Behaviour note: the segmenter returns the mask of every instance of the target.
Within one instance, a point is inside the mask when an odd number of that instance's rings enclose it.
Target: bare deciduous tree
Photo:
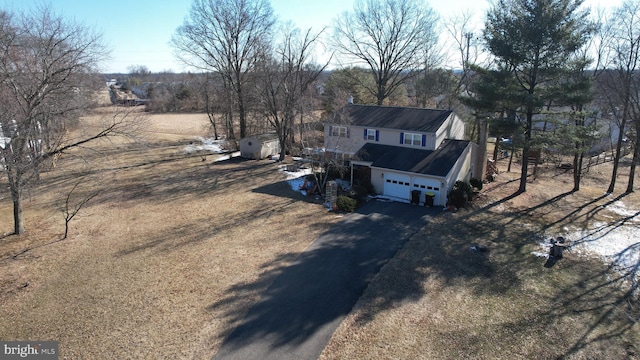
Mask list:
[[[401,86],[408,77],[417,75],[427,61],[429,56],[437,50],[438,36],[436,30],[437,14],[423,2],[416,0],[357,0],[352,12],[345,12],[335,20],[334,46],[339,54],[369,68],[375,80],[375,87],[368,89],[376,98],[379,105]]]
[[[609,48],[609,55],[612,61],[613,70],[602,74],[600,83],[605,87],[603,93],[609,106],[609,111],[615,115],[619,120],[618,126],[619,130],[615,153],[612,176],[607,192],[611,194],[614,190],[622,151],[623,143],[630,129],[627,124],[640,121],[640,119],[634,118],[634,98],[637,102],[637,94],[633,94],[638,88],[639,77],[638,70],[640,63],[640,4],[636,1],[626,0],[616,12],[608,24],[612,35],[608,40]],[[638,139],[635,135],[629,138],[635,143],[635,148],[627,192],[633,192],[633,181],[635,174],[635,165],[640,155],[638,151]]]
[[[327,65],[321,66],[310,63],[314,44],[317,42],[319,34],[313,34],[309,29],[302,35],[298,29],[285,30],[281,42],[276,47],[274,57],[266,57],[260,67],[261,83],[259,87],[261,103],[268,121],[275,130],[278,136],[281,148],[279,160],[283,160],[290,146],[289,141],[293,136],[295,119],[304,108],[300,104],[311,86]]]
[[[275,20],[271,6],[267,0],[194,0],[189,13],[182,26],[178,28],[172,42],[179,58],[186,64],[204,71],[215,71],[223,76],[225,88],[234,96],[227,96],[228,107],[238,111],[241,138],[247,136],[247,97],[256,63],[267,50],[271,36],[271,30]],[[230,111],[228,116],[234,113]]]
[[[67,194],[62,211],[65,222],[65,228],[62,240],[66,239],[68,237],[69,229],[69,223],[76,217],[79,212],[86,204],[100,193],[99,189],[88,193],[83,193],[79,195],[80,191],[76,191],[80,185],[84,182],[85,178],[80,178]]]
[[[0,150],[14,207],[14,233],[23,233],[25,229],[22,211],[22,200],[27,187],[38,179],[40,172],[49,165],[51,159],[65,151],[98,138],[114,135],[120,131],[122,118],[117,118],[111,123],[84,138],[68,139],[68,130],[76,124],[79,117],[90,108],[97,86],[105,86],[102,81],[97,81],[95,66],[103,55],[103,46],[100,35],[93,33],[83,26],[65,20],[53,14],[49,8],[44,7],[33,13],[15,16],[0,12],[0,95],[3,99],[0,105],[0,122],[5,144]]]

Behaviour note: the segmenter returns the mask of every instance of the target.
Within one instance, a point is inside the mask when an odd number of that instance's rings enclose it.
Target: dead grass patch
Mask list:
[[[528,185],[526,193],[509,198],[518,188],[517,173],[501,174],[498,182],[486,186],[472,208],[440,216],[414,236],[396,256],[380,272],[334,335],[320,359],[577,359],[626,359],[638,357],[640,306],[624,278],[597,259],[580,257],[570,251],[551,268],[545,267],[545,259],[531,255],[548,234],[556,233],[566,226],[587,226],[594,221],[607,219],[605,207],[622,197],[602,195],[607,184],[593,168],[587,176],[580,192],[568,193],[572,186],[571,177],[550,168]],[[477,243],[488,247],[489,252],[474,252],[469,248]],[[623,196],[629,204],[638,204],[638,194]],[[621,177],[620,189],[626,187],[626,178]],[[596,171],[607,173],[606,169],[600,168]]]
[[[65,155],[55,170],[42,175],[42,183],[32,189],[25,207],[27,234],[20,236],[5,235],[12,229],[11,202],[6,193],[0,194],[0,228],[4,234],[0,251],[0,339],[47,339],[60,341],[60,357],[65,359],[162,358],[211,358],[227,335],[274,278],[323,232],[338,221],[332,214],[289,189],[277,167],[269,161],[212,161],[216,157],[186,154],[183,147],[195,137],[205,135],[206,117],[171,115],[146,116],[145,125],[137,138],[103,141],[93,147]],[[541,238],[570,224],[578,225],[604,219],[605,205],[619,197],[601,197],[609,171],[599,166],[586,175],[581,192],[569,194],[571,176],[548,170],[529,184],[527,193],[506,200],[517,188],[517,173],[502,173],[497,182],[486,187],[472,208],[440,216],[414,236],[378,274],[352,312],[341,325],[322,355],[322,359],[478,359],[633,358],[638,356],[638,306],[625,290],[623,280],[599,261],[569,254],[550,268],[544,268],[544,260],[531,255]],[[61,237],[64,222],[59,209],[65,195],[78,178],[84,179],[82,191],[102,191],[72,222],[69,240],[42,246]],[[91,131],[102,119],[98,117],[84,118],[82,131]],[[489,247],[486,253],[471,252],[469,246],[479,244]],[[631,194],[624,200],[638,204],[638,194]],[[27,248],[34,249],[16,257],[11,256]]]
[[[213,163],[214,155],[203,158],[185,153],[182,148],[195,136],[204,135],[198,116],[147,116],[148,131],[140,133],[146,141],[103,141],[88,149],[80,149],[63,157],[56,170],[43,174],[41,184],[33,189],[25,207],[27,234],[20,236],[5,236],[2,240],[0,267],[0,339],[48,339],[60,341],[60,357],[65,359],[162,358],[211,358],[223,338],[234,326],[235,314],[246,312],[270,281],[260,276],[287,265],[336,219],[321,207],[288,188],[283,175],[272,162],[236,160]],[[64,228],[60,207],[66,193],[77,179],[84,176],[84,191],[100,190],[100,195],[93,199],[71,224],[70,239],[50,245],[38,247],[60,237]],[[11,202],[5,197],[0,202],[0,228],[7,232],[12,229]],[[256,284],[241,294],[229,293],[230,289],[242,283]],[[26,248],[34,249],[15,258],[11,256]],[[87,118],[88,128],[98,118]]]

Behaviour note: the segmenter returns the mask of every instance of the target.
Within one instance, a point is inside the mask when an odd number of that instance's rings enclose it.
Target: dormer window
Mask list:
[[[404,133],[403,143],[409,145],[419,146],[423,146],[422,142],[422,138],[423,138],[422,134],[410,133]]]
[[[374,129],[365,129],[364,139],[368,141],[378,141],[379,139],[379,131]]]
[[[336,137],[348,137],[348,128],[345,126],[332,126],[331,129],[331,136]]]

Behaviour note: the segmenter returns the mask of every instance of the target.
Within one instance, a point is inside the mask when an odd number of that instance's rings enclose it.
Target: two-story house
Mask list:
[[[453,111],[418,108],[360,105],[349,103],[325,123],[324,146],[329,156],[350,162],[352,182],[369,181],[377,193],[396,200],[409,201],[413,199],[412,192],[420,192],[420,202],[424,203],[426,194],[433,196],[435,205],[446,205],[447,195],[457,180],[468,180],[473,176],[473,153],[478,146],[464,139],[464,123]]]

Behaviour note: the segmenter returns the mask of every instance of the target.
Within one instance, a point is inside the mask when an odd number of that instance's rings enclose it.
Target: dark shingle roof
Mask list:
[[[437,150],[426,150],[414,148],[385,145],[370,143],[365,144],[356,154],[357,158],[363,161],[372,162],[372,166],[387,169],[417,173],[427,175],[444,177],[449,173],[470,142],[463,140],[445,140]]]
[[[382,128],[424,132],[436,132],[442,125],[452,112],[451,110],[443,110],[419,108],[379,106],[370,105],[349,104],[337,112],[335,121],[339,123],[345,123],[365,127]]]

